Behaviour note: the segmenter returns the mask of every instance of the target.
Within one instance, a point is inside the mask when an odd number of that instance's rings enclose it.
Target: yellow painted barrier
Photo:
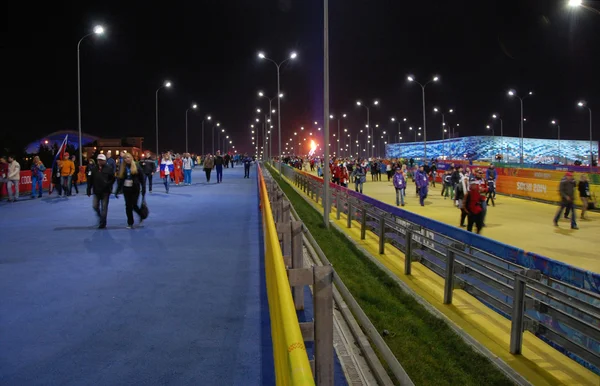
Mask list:
[[[263,223],[265,251],[266,282],[270,316],[276,381],[276,385],[291,385],[296,386],[315,385],[312,373],[293,301],[289,282],[284,264],[283,258],[262,171],[258,166],[259,186]]]

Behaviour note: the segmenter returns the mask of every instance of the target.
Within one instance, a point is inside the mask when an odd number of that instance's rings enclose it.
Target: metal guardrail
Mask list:
[[[589,369],[600,374],[600,295],[573,286],[541,275],[540,271],[528,269],[425,228],[420,225],[374,206],[348,193],[347,189],[332,184],[331,203],[337,219],[344,213],[347,218],[347,227],[351,228],[356,220],[361,226],[361,239],[366,238],[366,232],[371,230],[379,239],[379,254],[385,254],[386,242],[405,253],[405,274],[410,275],[412,262],[418,261],[445,279],[443,298],[444,304],[452,304],[453,289],[461,288],[512,322],[509,351],[514,354],[521,354],[524,329],[528,330]],[[317,203],[323,200],[323,181],[290,167],[283,167],[284,175]]]
[[[266,282],[271,324],[274,360],[276,381],[277,385],[314,385],[311,367],[307,355],[291,293],[276,228],[262,171],[258,168],[259,190],[264,232],[265,252]]]

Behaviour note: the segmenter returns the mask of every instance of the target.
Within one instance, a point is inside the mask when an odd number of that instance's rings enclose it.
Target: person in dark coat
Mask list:
[[[117,192],[114,196],[118,197],[118,194],[123,193],[125,200],[125,207],[127,219],[128,229],[133,227],[134,221],[133,212],[135,211],[140,217],[139,226],[145,220],[145,216],[138,204],[140,193],[145,196],[146,191],[144,181],[144,174],[140,165],[133,160],[133,156],[129,153],[126,153],[123,157],[123,161],[120,168]]]
[[[89,198],[93,192],[94,196],[93,201],[93,210],[97,213],[99,220],[99,229],[103,229],[106,227],[106,223],[109,200],[113,185],[115,180],[114,173],[114,169],[106,163],[106,156],[100,153],[97,157],[97,165],[90,164],[89,166],[87,178],[87,194]]]
[[[146,181],[148,181],[148,191],[152,194],[152,183],[153,175],[156,171],[156,164],[155,160],[147,159],[143,153],[141,159],[139,163],[141,167],[143,173],[144,181],[144,185],[146,185]]]
[[[573,175],[571,172],[567,172],[565,176],[561,181],[559,187],[559,192],[561,199],[561,204],[554,218],[553,224],[558,228],[558,221],[564,209],[566,208],[566,210],[572,212],[571,219],[571,229],[578,229],[576,221],[576,216],[574,206],[575,194],[575,187]]]

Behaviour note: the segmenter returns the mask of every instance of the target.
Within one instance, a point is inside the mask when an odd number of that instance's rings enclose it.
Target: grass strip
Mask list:
[[[450,329],[443,320],[432,315],[411,296],[403,291],[386,273],[381,270],[337,230],[333,228],[324,229],[322,215],[303,199],[286,181],[281,179],[274,170],[270,168],[272,176],[280,185],[303,222],[308,228],[336,271],[380,333],[386,329],[391,334],[384,337],[388,345],[416,385],[510,385],[514,384],[486,358],[475,351]]]

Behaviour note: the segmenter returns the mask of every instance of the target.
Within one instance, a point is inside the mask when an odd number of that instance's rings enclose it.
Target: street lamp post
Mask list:
[[[517,92],[513,90],[509,90],[508,93],[509,96],[513,96],[519,99],[520,101],[521,120],[520,131],[520,163],[523,164],[524,160],[524,132],[523,127],[524,129],[523,107],[523,100],[527,98],[528,96],[532,96],[533,92],[531,91],[525,96],[521,98],[515,93]]]
[[[407,76],[407,81],[414,82],[420,85],[422,89],[422,95],[423,125],[424,155],[425,161],[427,158],[427,150],[426,127],[426,114],[425,93],[425,87],[429,84],[433,82],[437,82],[440,78],[438,76],[434,76],[431,80],[424,84],[418,82],[411,76]]]
[[[278,63],[271,59],[266,57],[262,52],[258,54],[259,58],[267,60],[271,62],[276,65],[277,71],[277,95],[281,95],[280,84],[280,68],[283,64],[289,60],[297,58],[297,54],[293,51],[288,58],[279,63]],[[281,98],[278,98],[278,105],[277,109],[278,121],[278,140],[279,142],[278,147],[278,151],[280,155],[281,153],[281,109],[280,102]],[[281,168],[280,166],[279,171],[281,177]],[[281,162],[279,165],[281,166]]]
[[[168,81],[164,81],[166,82],[160,87],[156,90],[156,103],[155,107],[156,121],[155,123],[156,127],[156,156],[159,157],[159,123],[158,102],[158,95],[159,91],[163,88],[170,88],[172,84]]]
[[[82,158],[82,140],[81,107],[81,95],[80,58],[80,45],[84,39],[95,34],[96,35],[102,35],[104,32],[104,28],[98,24],[94,28],[92,33],[87,34],[80,39],[77,45],[77,68],[78,90],[78,131],[79,161],[79,165],[83,165]]]
[[[204,141],[205,133],[204,126],[205,120],[211,121],[211,116],[206,116],[202,121],[202,155],[205,155],[205,150]]]
[[[397,139],[398,137],[398,142],[400,141],[401,133],[401,121],[398,119],[397,121],[395,117],[392,117],[391,120],[391,122],[397,122],[398,124],[398,134]],[[407,120],[407,118],[403,118],[402,122],[403,121],[406,122]]]
[[[337,140],[338,144],[337,149],[338,157],[339,157],[341,153],[340,152],[341,139],[340,134],[340,118],[338,115],[337,122]],[[346,118],[347,115],[346,114],[342,114],[342,118]],[[330,115],[330,119],[334,119],[334,115]]]
[[[589,122],[590,150],[590,170],[592,170],[593,166],[593,144],[592,117],[592,111],[585,101],[580,101],[579,103],[578,101],[578,106],[584,108],[584,107],[588,109],[589,111]]]
[[[185,152],[188,153],[188,113],[190,109],[191,108],[187,108],[186,110],[185,117]],[[196,106],[198,105],[194,104],[190,107],[195,110],[198,107]]]
[[[220,123],[218,122],[215,123],[217,124],[213,124],[212,129],[212,137],[211,142],[212,150],[212,154],[215,155],[215,143],[214,138],[215,126],[218,127],[220,126]]]
[[[367,142],[366,140],[367,146],[367,158],[369,154],[369,143],[371,142],[372,146],[371,147],[371,157],[374,157],[374,141],[375,136],[374,134],[374,130],[371,130],[370,125],[370,110],[368,106],[360,101],[355,102],[358,106],[362,106],[366,108],[367,112]],[[373,103],[375,106],[379,104],[379,100],[375,100]],[[373,141],[369,141],[369,139],[372,139]]]
[[[557,136],[558,142],[557,144],[558,150],[557,152],[559,163],[561,158],[560,143],[560,125],[559,121],[555,120],[552,120],[551,123],[552,125],[556,126],[558,131]]]

